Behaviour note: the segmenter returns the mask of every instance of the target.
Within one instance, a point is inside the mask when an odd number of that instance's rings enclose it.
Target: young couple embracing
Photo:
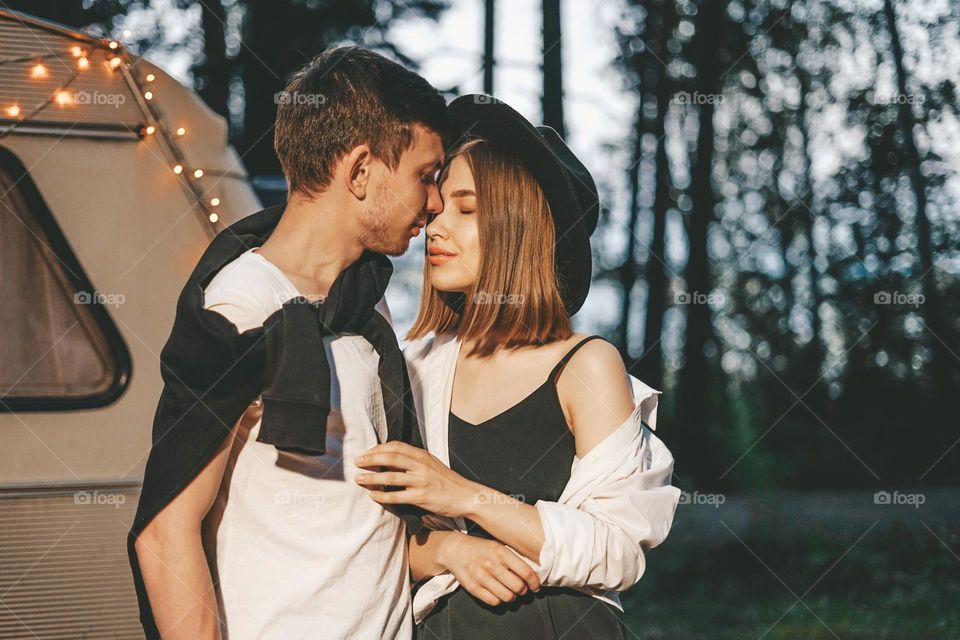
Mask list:
[[[300,639],[623,638],[619,593],[637,582],[645,570],[645,554],[669,534],[680,493],[671,483],[673,455],[654,433],[658,393],[627,373],[617,349],[599,337],[574,333],[571,320],[586,298],[591,278],[590,236],[598,222],[598,195],[592,176],[552,129],[533,125],[504,103],[485,96],[463,96],[448,104],[425,79],[376,53],[344,47],[321,54],[295,76],[285,93],[324,98],[284,100],[278,110],[274,144],[290,189],[287,203],[248,216],[219,233],[204,253],[181,293],[171,334],[160,356],[164,385],[153,426],[153,441],[128,549],[147,638]],[[417,235],[425,233],[426,257],[419,313],[401,352],[383,295],[393,270],[387,256],[402,255]]]

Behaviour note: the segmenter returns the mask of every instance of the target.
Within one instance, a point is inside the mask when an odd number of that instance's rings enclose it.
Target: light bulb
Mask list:
[[[203,175],[203,170],[201,169],[196,169],[193,174],[194,177],[200,179]]]
[[[217,222],[219,218],[218,214],[214,212],[209,213],[209,218],[210,222]]]
[[[18,105],[10,105],[6,110],[7,114],[12,117],[17,117],[20,113],[20,109]]]
[[[152,135],[156,130],[155,126],[151,125],[146,127],[144,131],[148,135]]]
[[[72,103],[72,96],[68,92],[64,91],[59,91],[56,95],[55,99],[58,104],[62,106]]]
[[[43,64],[37,63],[31,70],[31,77],[36,78],[43,78],[47,76],[47,72],[46,68]]]
[[[155,75],[151,73],[146,76],[146,81],[149,82],[153,82],[155,79]]]
[[[78,46],[74,46],[71,48],[71,52],[74,57],[81,57],[83,54],[83,50]]]
[[[178,136],[182,136],[185,135],[186,131],[186,129],[182,127],[179,127],[176,132]]]
[[[219,205],[221,201],[219,197],[213,197],[210,201],[211,206],[217,206]]]
[[[89,68],[89,62],[88,58],[84,57],[80,57],[78,61],[78,67],[81,69],[85,69]]]
[[[115,69],[117,68],[121,65],[122,61],[120,57],[113,57],[110,61],[110,66]]]
[[[173,171],[175,174],[179,175],[182,173],[183,169],[182,165],[179,165],[179,164],[174,166]]]
[[[151,101],[153,97],[153,93],[150,91],[146,91],[144,94],[144,98],[149,101],[150,99]]]
[[[118,42],[114,41],[111,41],[108,46],[112,50],[116,50],[119,46]]]

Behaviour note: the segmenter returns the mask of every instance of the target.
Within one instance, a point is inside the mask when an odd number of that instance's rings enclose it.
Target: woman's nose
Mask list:
[[[426,237],[430,238],[435,237],[448,237],[448,231],[443,219],[442,210],[434,214],[431,215],[432,219],[426,227]]]
[[[428,215],[441,213],[443,206],[443,202],[438,187],[435,182],[429,187],[428,191],[426,207],[426,212]]]

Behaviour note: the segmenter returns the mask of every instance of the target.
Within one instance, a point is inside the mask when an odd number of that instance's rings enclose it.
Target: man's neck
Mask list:
[[[363,248],[348,216],[341,216],[343,209],[331,200],[329,196],[322,195],[315,199],[308,201],[298,196],[291,197],[274,231],[257,252],[281,269],[303,294],[309,297],[326,295],[339,274],[362,255]]]

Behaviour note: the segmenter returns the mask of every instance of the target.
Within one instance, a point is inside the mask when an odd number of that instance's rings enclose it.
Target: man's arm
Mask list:
[[[219,618],[213,583],[201,541],[202,521],[214,502],[219,489],[236,431],[235,425],[231,432],[206,466],[147,526],[137,539],[135,548],[157,628],[164,640],[220,640]]]

